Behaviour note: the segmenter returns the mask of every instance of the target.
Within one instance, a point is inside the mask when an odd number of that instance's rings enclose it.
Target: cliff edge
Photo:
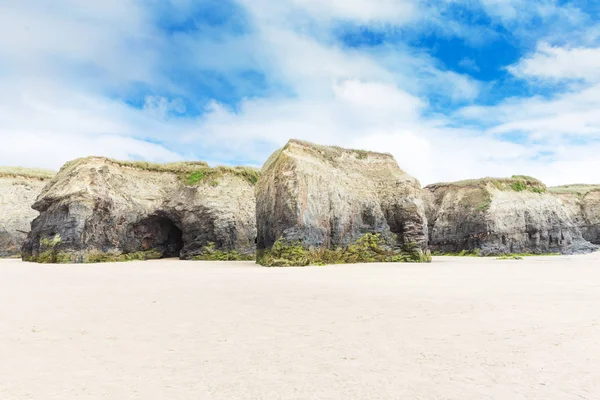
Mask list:
[[[0,167],[0,257],[14,257],[20,254],[22,245],[30,229],[31,222],[39,213],[31,208],[40,192],[53,176],[55,172],[41,170],[7,167]]]

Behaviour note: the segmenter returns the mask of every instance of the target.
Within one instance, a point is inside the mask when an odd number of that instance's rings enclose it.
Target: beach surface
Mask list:
[[[600,399],[600,253],[583,256],[534,257],[518,260],[437,257],[432,264],[371,264],[300,268],[263,268],[251,262],[189,262],[170,260],[94,265],[39,265],[0,259],[0,400],[35,399],[44,400],[95,399],[139,400],[283,399]]]

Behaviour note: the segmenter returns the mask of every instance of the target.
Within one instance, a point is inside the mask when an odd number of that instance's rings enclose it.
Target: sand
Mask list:
[[[383,264],[280,269],[261,268],[251,263],[182,262],[175,260],[96,265],[42,266],[11,260],[0,260],[0,399],[114,399],[119,400],[260,399],[600,399],[600,253],[588,256],[531,258],[521,261],[469,258],[436,258],[431,265]]]

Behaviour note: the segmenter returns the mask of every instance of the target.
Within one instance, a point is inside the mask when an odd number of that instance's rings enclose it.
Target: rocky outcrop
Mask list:
[[[43,188],[53,175],[53,172],[19,168],[0,167],[0,257],[11,257],[20,255],[21,247],[30,229],[31,222],[39,213],[30,207]]]
[[[561,198],[571,214],[575,222],[580,228],[585,239],[595,244],[600,245],[600,185],[569,185],[549,188],[550,192]]]
[[[41,215],[33,221],[31,231],[23,247],[24,260],[44,262],[90,262],[155,257],[180,257],[185,259],[204,256],[207,250],[246,256],[254,255],[256,233],[255,216],[254,185],[258,178],[258,172],[249,168],[209,167],[204,163],[155,164],[123,162],[97,157],[92,157],[67,163],[43,191],[33,206]]]
[[[559,198],[548,192],[544,184],[533,178],[521,176],[515,176],[508,179],[485,178],[483,179],[431,185],[424,188],[429,192],[427,209],[429,229],[429,241],[432,251],[442,253],[470,252],[485,255],[517,253],[580,253],[592,251],[597,248],[584,239],[581,231],[572,215]]]
[[[416,249],[421,256],[427,247],[427,226],[419,182],[401,170],[391,155],[332,147],[321,146],[292,139],[284,148],[274,153],[264,165],[257,187],[257,245],[260,263],[276,242],[292,244],[314,252],[326,249],[338,249],[350,246],[367,234],[374,234],[390,249],[398,249],[407,244]]]

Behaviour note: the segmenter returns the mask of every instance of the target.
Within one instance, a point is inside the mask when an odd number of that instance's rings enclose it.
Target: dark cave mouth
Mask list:
[[[135,241],[140,244],[143,251],[156,250],[162,254],[161,258],[167,258],[180,257],[181,252],[184,247],[183,234],[182,230],[168,217],[160,216],[152,216],[138,223],[134,229],[134,235],[139,239]]]

